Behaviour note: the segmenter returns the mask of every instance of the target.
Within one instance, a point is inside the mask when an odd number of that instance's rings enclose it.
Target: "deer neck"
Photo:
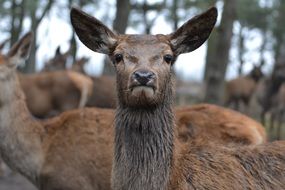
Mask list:
[[[7,78],[4,82],[1,78],[0,83],[1,87],[0,96],[0,150],[1,156],[6,163],[12,168],[23,174],[25,176],[32,182],[36,183],[38,174],[43,160],[42,145],[42,138],[44,134],[44,131],[41,125],[33,119],[31,117],[26,105],[25,101],[25,97],[21,89],[16,73],[12,75],[14,76]]]
[[[173,153],[173,128],[174,124],[173,119],[173,114],[171,102],[173,98],[166,97],[163,105],[160,105],[154,108],[135,109],[119,106],[116,113],[115,138],[115,151],[112,180],[113,189],[116,190],[128,189],[145,190],[150,189],[155,190],[166,189],[168,183],[172,161]],[[172,92],[169,92],[168,95],[172,96]]]

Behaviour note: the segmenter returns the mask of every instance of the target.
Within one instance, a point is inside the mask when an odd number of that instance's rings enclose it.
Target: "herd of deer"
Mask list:
[[[44,120],[35,119],[30,113],[29,93],[33,91],[38,92],[30,100],[42,103],[50,102],[55,106],[80,96],[80,105],[86,105],[97,88],[94,81],[98,80],[98,84],[106,84],[105,91],[113,87],[111,83],[103,83],[101,78],[92,79],[72,71],[61,71],[26,76],[17,72],[16,67],[28,57],[33,34],[29,33],[22,37],[7,53],[0,56],[0,150],[3,160],[13,169],[20,173],[41,190],[99,190],[110,189],[119,190],[206,189],[273,189],[280,190],[285,188],[285,141],[267,142],[263,126],[250,118],[232,110],[212,105],[205,104],[173,108],[174,84],[173,65],[178,55],[193,51],[202,45],[208,38],[216,22],[217,10],[213,8],[191,19],[173,33],[166,35],[117,35],[99,21],[76,8],[71,9],[71,23],[80,40],[93,51],[109,55],[116,72],[116,94],[117,110],[102,108],[83,108],[66,111],[55,117]],[[52,95],[62,95],[61,102],[53,102]],[[63,89],[63,81],[75,85],[69,89]]]

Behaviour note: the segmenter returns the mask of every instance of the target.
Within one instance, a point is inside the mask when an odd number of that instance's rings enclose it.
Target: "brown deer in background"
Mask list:
[[[115,81],[114,77],[108,76],[102,76],[98,77],[94,76],[88,76],[86,77],[91,78],[93,85],[90,95],[91,96],[87,99],[86,106],[90,107],[113,108],[115,108],[116,104],[115,97]],[[43,71],[62,71],[67,70],[66,66],[66,61],[70,51],[69,50],[65,53],[64,54],[60,53],[60,51],[59,46],[56,52],[55,57],[48,62],[47,63]],[[74,62],[72,65],[71,70],[86,75],[86,73],[84,70],[84,65],[87,63],[89,59],[85,57],[82,57]]]
[[[22,74],[18,73],[20,81],[20,84],[25,94],[27,103],[29,109],[33,115],[39,118],[45,118],[49,117],[54,116],[64,111],[71,109],[80,108],[85,106],[91,96],[93,89],[93,83],[91,78],[75,72],[63,70],[64,71],[57,71],[43,72],[31,74]]]
[[[67,59],[70,54],[71,49],[67,50],[65,53],[61,53],[60,48],[60,46],[58,46],[55,53],[54,57],[52,58],[44,64],[43,72],[44,71],[53,71],[64,70],[66,69],[66,65]]]
[[[285,64],[282,62],[278,62],[274,67],[273,71],[270,77],[265,80],[262,85],[263,85],[259,93],[258,94],[258,100],[262,108],[261,115],[261,120],[264,125],[266,122],[265,117],[268,113],[270,117],[269,121],[270,125],[270,131],[272,131],[274,127],[274,124],[277,118],[277,123],[276,138],[279,139],[281,134],[281,126],[282,128],[281,122],[284,109],[284,90],[282,86],[284,85],[285,81]]]
[[[225,91],[225,105],[227,106],[231,106],[229,105],[234,104],[234,108],[237,110],[240,110],[240,104],[243,102],[247,109],[249,104],[249,103],[259,81],[263,76],[263,74],[260,66],[255,66],[255,64],[253,68],[248,75],[239,77],[230,81],[226,82]]]
[[[92,79],[93,83],[93,90],[91,96],[88,101],[86,105],[88,107],[92,107],[111,108],[115,108],[116,106],[116,99],[115,82],[115,78],[111,76],[103,76],[105,75],[97,77],[98,76],[88,76]],[[81,73],[86,75],[87,74],[84,69],[84,65],[88,62],[89,58],[83,57],[74,62],[72,65],[71,70]]]
[[[114,190],[123,189],[221,189],[283,189],[285,185],[285,142],[279,142],[256,146],[233,147],[217,146],[204,142],[192,140],[184,146],[177,141],[174,135],[174,115],[172,107],[173,99],[173,64],[179,54],[190,52],[196,49],[205,42],[216,22],[217,12],[216,8],[211,8],[206,12],[191,19],[176,31],[168,35],[118,35],[114,33],[101,22],[74,7],[71,11],[71,18],[72,24],[80,40],[91,50],[109,55],[114,65],[117,75],[117,85],[118,105],[115,118],[114,158],[112,176],[112,185]]]
[[[84,69],[84,65],[88,63],[89,59],[89,58],[84,56],[80,58],[75,60],[73,64],[72,65],[71,70],[84,74],[87,74]]]
[[[25,96],[23,91],[20,86],[19,78],[15,67],[27,58],[32,36],[30,32],[22,38],[18,43],[14,45],[7,55],[0,55],[0,151],[3,158],[9,166],[19,172],[40,189],[45,190],[55,189],[74,190],[82,189],[83,190],[102,190],[111,188],[110,183],[113,154],[113,131],[114,111],[112,110],[94,108],[92,109],[85,108],[66,112],[55,118],[42,121],[33,118],[28,110],[25,100]],[[200,108],[204,114],[197,114],[197,117],[192,118],[193,126],[195,133],[191,134],[194,138],[199,138],[199,132],[206,132],[195,127],[205,127],[206,124],[194,120],[207,120],[213,118],[219,108],[210,109],[215,111],[206,113],[205,110],[210,108],[204,106]],[[222,124],[227,123],[237,127],[243,127],[238,124],[232,123],[232,114],[225,114],[225,118],[217,122]],[[228,139],[224,139],[223,143],[236,143]],[[186,108],[187,113],[192,114],[191,109]],[[252,121],[250,118],[240,118],[244,120]],[[176,120],[180,121],[179,113]],[[196,107],[194,113],[199,112]],[[185,121],[185,114],[183,114],[183,121]],[[250,139],[246,142],[255,142]],[[215,139],[209,139],[211,143]],[[209,137],[217,138],[213,135]]]
[[[282,124],[284,119],[285,105],[285,83],[283,83],[280,87],[277,94],[273,99],[274,99],[273,102],[274,105],[273,105],[271,110],[272,114],[272,124],[271,129],[272,131],[276,122],[276,138],[276,139],[280,140],[282,135]],[[276,117],[276,121],[275,123],[274,120]]]

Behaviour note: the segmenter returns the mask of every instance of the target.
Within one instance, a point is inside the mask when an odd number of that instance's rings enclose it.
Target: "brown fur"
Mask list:
[[[55,53],[54,57],[47,61],[44,66],[43,71],[52,71],[65,70],[66,68],[66,63],[67,59],[70,54],[71,49],[67,50],[65,53],[61,53],[60,48],[60,46],[58,46]]]
[[[20,82],[26,96],[28,107],[32,114],[37,117],[42,118],[49,117],[67,110],[76,108],[81,107],[86,103],[87,99],[91,96],[92,90],[92,80],[88,77],[81,74],[70,71],[55,71],[51,72],[44,72],[32,74],[19,74]]]
[[[80,73],[87,74],[84,69],[84,65],[89,61],[89,58],[87,57],[82,57],[79,59],[75,60],[73,64],[72,65],[71,70],[75,71]]]
[[[239,111],[240,103],[243,102],[245,106],[248,106],[252,96],[256,88],[258,82],[263,75],[261,71],[261,68],[259,67],[254,66],[254,67],[250,73],[246,76],[242,76],[235,79],[233,79],[227,82],[225,88],[225,106],[229,106],[234,103],[234,108]]]
[[[116,106],[116,101],[115,96],[116,98],[115,83],[115,78],[110,76],[101,76],[99,77],[91,77],[93,83],[92,94],[88,101],[86,105],[87,107],[91,107],[110,108],[115,108]]]
[[[115,108],[116,106],[116,101],[115,78],[110,76],[104,76],[96,77],[94,76],[90,78],[93,80],[93,90],[92,95],[89,99],[86,105],[86,106],[90,107],[111,108]],[[89,59],[85,57],[81,57],[83,58],[76,60],[73,64],[71,69],[77,72],[79,72],[85,74],[84,67],[88,60]]]
[[[178,128],[178,138],[182,141],[187,142],[193,138],[198,136],[205,139],[209,139],[219,141],[223,144],[231,143],[234,142],[242,144],[255,145],[262,144],[267,141],[267,136],[264,128],[261,124],[246,116],[235,111],[217,106],[213,105],[205,104],[199,104],[201,105],[190,106],[186,106],[177,108],[175,112],[176,119],[176,123]]]
[[[92,92],[90,96],[87,101],[86,106],[89,107],[111,108],[115,108],[116,107],[116,103],[115,96],[116,98],[115,83],[115,79],[114,77],[106,76],[99,76],[101,77],[91,76],[93,77],[89,76],[87,77],[92,79],[93,86],[91,92]],[[71,70],[74,71],[78,72],[82,74],[86,75],[85,71],[84,70],[84,64],[86,64],[89,58],[83,57],[82,58],[75,61],[72,66]],[[66,68],[65,67],[57,66],[59,67],[55,67],[51,70],[66,70]],[[50,63],[53,63],[49,65],[54,65],[59,64],[58,61],[55,61]],[[64,55],[59,55],[62,56]]]
[[[212,145],[207,142],[192,139],[189,143],[180,144],[174,134],[174,119],[172,107],[173,95],[173,69],[172,65],[179,54],[192,51],[200,46],[208,37],[215,23],[217,15],[216,8],[212,9],[190,20],[175,32],[169,35],[116,35],[101,22],[77,9],[71,9],[71,19],[73,26],[81,41],[88,47],[94,51],[108,54],[113,61],[117,74],[118,107],[115,118],[115,137],[114,158],[112,176],[112,185],[114,190],[123,189],[212,189],[282,189],[285,185],[285,142],[279,142],[256,146],[231,147]]]
[[[274,137],[275,138],[278,140],[280,140],[282,135],[282,126],[284,118],[285,106],[285,84],[283,83],[280,87],[277,93],[271,97],[271,109],[267,111],[270,112],[271,116],[270,121],[270,127],[271,133],[276,126],[276,133]]]

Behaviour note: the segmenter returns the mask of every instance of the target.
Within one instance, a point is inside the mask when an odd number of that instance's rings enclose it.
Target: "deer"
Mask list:
[[[89,77],[73,71],[51,71],[47,72],[43,72],[31,74],[27,74],[17,73],[20,80],[20,84],[25,94],[28,107],[31,112],[35,117],[40,118],[45,118],[53,116],[70,109],[81,108],[85,106],[91,96],[93,89],[93,83],[91,78]]]
[[[274,67],[272,74],[261,83],[258,90],[257,95],[258,102],[261,106],[261,116],[260,114],[261,121],[264,126],[265,122],[265,117],[267,113],[271,116],[269,120],[270,126],[270,131],[272,131],[274,127],[275,121],[277,118],[277,136],[276,134],[277,139],[280,139],[281,127],[281,120],[283,112],[284,100],[284,88],[285,74],[284,76],[285,67],[283,62],[277,62]]]
[[[112,61],[116,72],[117,104],[114,128],[114,155],[111,181],[113,190],[128,189],[135,189],[139,190],[146,189],[207,189],[283,189],[285,185],[285,142],[283,141],[253,146],[233,147],[212,145],[202,140],[193,141],[182,145],[174,135],[175,123],[173,107],[174,92],[173,85],[174,80],[173,65],[178,55],[193,51],[202,45],[208,38],[216,22],[217,14],[217,9],[213,7],[207,11],[189,20],[174,32],[167,35],[159,34],[155,35],[117,34],[110,29],[97,19],[74,7],[71,10],[71,22],[74,29],[81,42],[92,51],[108,55]]]
[[[250,101],[258,83],[263,76],[263,74],[261,70],[261,66],[258,66],[254,65],[252,70],[245,76],[241,76],[235,79],[229,80],[231,81],[226,82],[225,91],[225,106],[229,106],[233,104],[234,104],[235,111],[236,110],[240,110],[240,103],[243,102],[246,107],[247,108],[248,108]]]
[[[116,104],[115,97],[115,90],[113,90],[115,86],[115,82],[114,77],[110,76],[89,76],[84,70],[84,65],[90,60],[86,57],[82,57],[82,58],[75,60],[75,61],[72,65],[71,69],[67,70],[69,71],[73,71],[81,74],[86,76],[92,80],[93,85],[93,89],[90,90],[90,96],[87,100],[86,105],[88,107],[112,108],[115,108]],[[68,55],[68,50],[67,52],[63,54],[59,53],[56,53],[57,56],[49,61],[46,68],[44,70],[66,71],[65,63]],[[56,52],[60,52],[58,49]],[[64,66],[62,66],[62,63],[64,63]],[[52,69],[47,69],[50,67]]]
[[[90,57],[86,57],[84,56],[80,58],[75,60],[71,67],[71,70],[84,74],[87,74],[84,69],[84,66],[87,62],[88,64],[89,58]]]
[[[115,111],[111,109],[89,108],[85,108],[67,111],[55,117],[44,120],[35,119],[31,114],[28,108],[25,98],[25,94],[21,86],[18,73],[16,67],[21,64],[27,59],[32,39],[32,33],[27,33],[4,55],[0,54],[0,152],[1,156],[8,166],[21,174],[41,190],[61,189],[66,190],[75,190],[79,189],[86,190],[108,190],[112,188],[110,183],[112,166],[114,144],[113,140],[114,134],[114,126]],[[219,107],[216,107],[216,111],[207,113],[206,116],[192,118],[194,123],[192,127],[198,127],[199,122],[195,122],[195,119],[202,120],[212,119],[211,114],[215,114]],[[232,119],[231,114],[225,114],[225,119],[230,123]],[[199,132],[204,130],[193,130],[198,131],[192,134],[196,139],[195,135],[200,136]],[[190,115],[192,110],[187,108],[187,111]],[[210,109],[205,106],[200,110]],[[230,139],[225,139],[224,143],[232,143],[226,141]],[[185,121],[183,113],[181,118]],[[179,113],[176,120],[179,121]],[[196,109],[195,112],[200,111]]]
[[[197,104],[199,105],[187,106],[180,106],[175,108],[175,121],[177,129],[177,136],[180,142],[188,142],[193,138],[211,139],[211,143],[213,141],[226,145],[232,143],[242,145],[257,145],[262,144],[267,142],[267,135],[263,126],[258,122],[236,111],[215,105],[207,104]]]
[[[71,49],[67,50],[65,53],[61,53],[60,47],[59,45],[56,49],[54,57],[50,59],[50,60],[46,62],[44,67],[43,70],[44,71],[53,71],[62,70],[66,69],[66,63],[67,59],[70,54]]]
[[[111,139],[105,137],[112,136],[113,131],[112,128],[113,122],[112,118],[114,114],[112,110],[98,109],[79,109],[66,112],[57,117],[45,120],[39,120],[34,118],[29,111],[25,99],[25,95],[21,87],[18,74],[16,67],[27,59],[33,38],[32,32],[25,34],[5,55],[0,54],[0,140],[0,150],[1,156],[8,166],[21,174],[39,189],[44,190],[60,189],[65,190],[83,190],[106,189],[108,186],[111,172],[105,172],[105,166],[112,166],[112,157],[107,153],[97,153],[103,150],[112,150],[113,144]]]
[[[275,95],[273,102],[274,100],[275,107],[274,105],[271,111],[272,113],[272,120],[273,118],[271,129],[273,129],[275,122],[274,123],[274,118],[276,118],[276,139],[279,140],[281,139],[282,131],[282,121],[284,116],[285,106],[285,83],[283,83],[280,87],[278,92],[276,96]]]

